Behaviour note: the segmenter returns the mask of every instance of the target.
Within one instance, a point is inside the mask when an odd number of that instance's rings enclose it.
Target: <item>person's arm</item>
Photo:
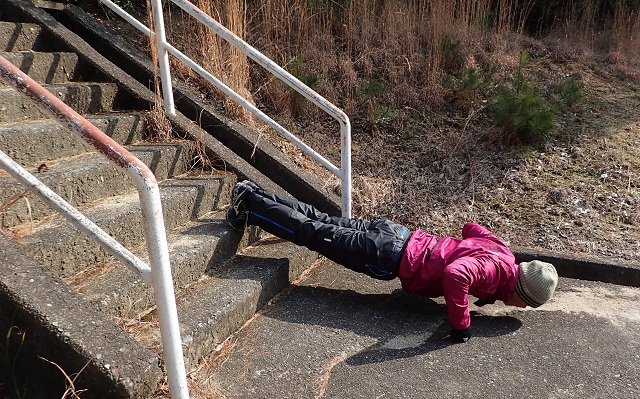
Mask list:
[[[468,295],[471,287],[477,284],[481,284],[481,289],[488,292],[495,291],[495,284],[496,277],[494,268],[484,266],[487,260],[481,261],[473,257],[463,257],[451,263],[445,268],[443,278],[443,285],[444,295],[449,321],[453,330],[450,335],[453,340],[457,342],[466,342],[470,337],[470,320]]]

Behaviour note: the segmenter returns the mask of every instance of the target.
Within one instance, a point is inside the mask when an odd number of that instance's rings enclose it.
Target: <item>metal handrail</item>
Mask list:
[[[73,133],[93,146],[117,166],[123,168],[132,180],[138,191],[145,228],[145,236],[151,267],[148,266],[106,233],[0,150],[0,166],[61,213],[64,217],[132,269],[140,273],[144,281],[152,285],[157,306],[164,356],[172,399],[188,399],[187,381],[181,342],[169,255],[158,184],[152,172],[146,165],[124,148],[4,58],[0,55],[0,78],[36,103],[45,111]]]
[[[341,180],[342,190],[342,216],[351,217],[352,206],[351,159],[351,127],[349,118],[345,113],[291,74],[282,68],[187,0],[170,0],[242,52],[338,121],[340,125],[341,142],[341,168],[337,167],[267,115],[166,41],[166,36],[164,30],[164,22],[160,0],[151,0],[156,34],[110,0],[99,0],[104,4],[130,23],[137,29],[155,40],[159,61],[159,66],[162,82],[164,106],[166,111],[171,114],[175,113],[170,72],[168,58],[169,53],[183,62],[193,70],[250,112],[313,158]]]

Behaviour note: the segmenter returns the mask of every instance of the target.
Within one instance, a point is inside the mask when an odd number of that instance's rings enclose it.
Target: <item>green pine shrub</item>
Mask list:
[[[519,58],[515,73],[513,85],[509,86],[504,84],[498,85],[494,94],[488,102],[488,108],[495,123],[502,131],[504,141],[509,142],[539,143],[545,139],[554,128],[554,112],[550,104],[541,97],[539,87],[525,76],[525,68],[528,62],[528,54],[524,51]]]
[[[552,97],[551,103],[556,113],[564,112],[582,99],[583,93],[583,86],[576,76],[571,76],[560,84],[556,89]]]

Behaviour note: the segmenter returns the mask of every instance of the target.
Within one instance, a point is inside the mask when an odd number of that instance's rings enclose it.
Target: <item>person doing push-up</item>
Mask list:
[[[470,327],[469,294],[479,299],[474,304],[481,306],[502,300],[506,305],[520,307],[539,307],[552,297],[558,282],[558,275],[552,264],[536,260],[515,264],[515,257],[505,243],[487,229],[473,222],[466,223],[462,230],[462,238],[440,237],[419,230],[411,231],[406,227],[385,219],[369,221],[359,219],[330,216],[305,203],[284,198],[264,190],[251,181],[243,181],[234,186],[231,203],[227,211],[227,221],[233,229],[240,231],[247,225],[254,225],[276,236],[319,253],[329,259],[354,271],[382,280],[400,279],[403,291],[430,298],[444,296],[449,321],[452,328],[449,337],[456,342],[466,342],[471,336]]]

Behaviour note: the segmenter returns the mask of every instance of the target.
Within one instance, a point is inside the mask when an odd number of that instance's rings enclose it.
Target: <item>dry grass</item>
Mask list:
[[[79,293],[83,293],[92,283],[95,279],[108,273],[116,267],[122,267],[113,263],[108,263],[104,262],[102,263],[97,263],[83,269],[79,272],[65,280],[66,283]]]
[[[168,26],[168,38],[174,42],[181,43],[184,52],[234,91],[252,103],[252,95],[249,88],[250,74],[249,62],[245,55],[234,47],[229,45],[206,26],[194,20],[181,10],[177,16],[170,16],[171,20],[180,22]],[[196,6],[220,22],[231,31],[241,38],[246,38],[246,8],[244,0],[230,0],[215,2],[211,0],[198,0],[193,2]],[[252,115],[242,107],[231,100],[183,64],[174,61],[173,65],[178,76],[203,87],[206,95],[217,97],[226,113],[231,117],[250,126],[254,124]]]
[[[88,366],[90,362],[87,362],[79,372],[69,375],[56,363],[47,359],[40,357],[40,359],[49,363],[59,370],[65,378],[66,389],[63,393],[61,399],[80,399],[82,393],[87,390],[81,389],[76,389],[75,382],[82,372]]]
[[[9,197],[0,206],[0,232],[4,234],[11,239],[18,242],[30,234],[41,225],[62,218],[57,212],[34,220],[31,203],[28,197],[29,193],[27,190]],[[19,204],[22,199],[24,202],[24,206],[21,210],[11,209]],[[10,222],[6,223],[9,218]]]
[[[548,6],[542,13],[550,22],[549,13],[557,14],[552,25],[540,26],[530,15],[533,9],[545,7],[532,0],[471,1],[422,0],[337,2],[258,0],[248,6],[245,0],[199,0],[194,3],[239,36],[255,46],[317,91],[346,110],[354,118],[374,119],[382,107],[395,111],[410,107],[422,110],[438,109],[448,105],[442,98],[441,79],[452,67],[497,68],[499,77],[510,77],[513,59],[523,48],[522,38],[513,35],[539,29],[548,37],[547,43],[570,57],[592,57],[599,54],[616,65],[620,74],[630,78],[636,76],[640,46],[637,32],[640,27],[638,12],[619,6],[604,16],[599,7],[602,2],[596,0],[580,1],[574,0]],[[285,125],[291,124],[294,131],[300,119],[317,118],[319,112],[296,93],[273,78],[234,48],[225,43],[210,30],[181,11],[173,14],[168,8],[168,27],[170,40],[234,90],[280,117]],[[204,91],[205,96],[218,103],[231,116],[253,127],[257,124],[245,111],[216,90],[209,88]],[[179,76],[201,87],[211,87],[184,66],[172,60]],[[290,117],[298,117],[298,122],[290,122]],[[456,47],[443,45],[443,40]]]
[[[160,332],[160,326],[156,307],[154,306],[132,316],[131,311],[124,310],[120,316],[115,318],[114,323],[129,334],[144,346],[158,354],[162,355],[162,346]]]
[[[4,201],[0,206],[0,216],[1,220],[0,227],[0,232],[7,227],[6,218],[11,216],[16,218],[21,222],[21,216],[16,212],[11,210],[12,207],[21,200],[24,200],[27,211],[28,218],[30,223],[33,221],[30,202],[27,197],[28,191],[25,191],[11,196]]]

